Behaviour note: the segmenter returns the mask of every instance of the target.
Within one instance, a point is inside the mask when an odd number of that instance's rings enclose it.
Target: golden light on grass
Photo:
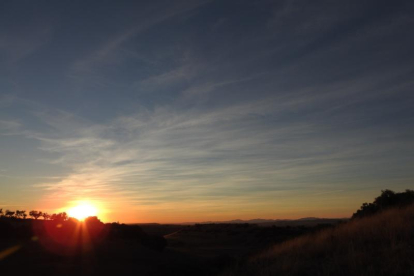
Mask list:
[[[81,221],[88,217],[93,216],[97,216],[98,212],[97,208],[93,205],[91,203],[85,202],[83,202],[73,207],[68,210],[68,216],[71,217],[75,218]]]

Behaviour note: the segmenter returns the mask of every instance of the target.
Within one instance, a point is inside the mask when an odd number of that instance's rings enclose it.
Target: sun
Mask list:
[[[92,205],[88,203],[82,203],[73,207],[68,210],[68,216],[71,217],[75,218],[81,221],[88,217],[93,216],[97,216],[97,209]]]

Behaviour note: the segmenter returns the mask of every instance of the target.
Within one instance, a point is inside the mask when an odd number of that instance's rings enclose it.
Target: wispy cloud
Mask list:
[[[22,62],[22,71],[2,67],[11,86],[0,87],[8,96],[0,96],[0,137],[6,146],[4,150],[20,158],[7,168],[8,181],[14,181],[20,171],[42,164],[39,174],[21,174],[20,185],[28,187],[23,178],[32,177],[31,189],[42,195],[42,202],[75,200],[81,198],[95,199],[114,207],[126,204],[130,213],[139,212],[172,221],[187,213],[215,217],[238,214],[253,216],[261,212],[271,216],[315,209],[325,210],[322,205],[348,206],[365,192],[385,188],[392,182],[397,189],[412,180],[413,147],[412,44],[408,33],[413,22],[406,8],[389,9],[380,5],[331,3],[320,2],[308,5],[295,1],[241,1],[234,6],[225,1],[156,1],[152,3],[127,3],[114,13],[111,8],[102,4],[102,12],[89,18],[78,17],[82,31],[63,15],[56,26],[45,28],[38,24],[18,32],[0,32],[0,50],[11,60]],[[97,21],[108,25],[104,32],[99,30]],[[76,33],[76,47],[67,33]],[[45,47],[33,60],[25,59]]]
[[[119,51],[121,46],[141,33],[156,25],[197,8],[211,1],[212,0],[197,0],[190,3],[185,1],[179,1],[172,3],[158,3],[157,5],[139,6],[135,7],[137,14],[134,15],[136,19],[130,26],[115,34],[95,51],[88,56],[75,61],[73,68],[77,71],[84,73],[93,69],[93,66],[102,66],[102,64],[109,64],[122,62],[126,57],[130,57],[130,53],[122,51]]]
[[[0,131],[3,135],[7,134],[9,135],[13,133],[14,133],[14,131],[20,128],[21,124],[17,121],[12,121],[0,120]]]
[[[127,202],[136,208],[159,210],[192,206],[202,206],[227,212],[225,206],[257,206],[252,198],[263,199],[262,205],[271,205],[271,197],[286,192],[297,196],[307,191],[325,191],[333,185],[341,189],[345,185],[350,189],[359,185],[358,179],[374,179],[375,167],[382,167],[392,159],[392,151],[400,152],[410,142],[404,139],[404,144],[393,143],[394,138],[402,141],[404,135],[412,135],[412,131],[390,135],[383,133],[385,127],[353,130],[346,128],[347,122],[352,122],[359,117],[358,113],[347,113],[346,117],[328,118],[317,113],[335,114],[335,110],[350,103],[342,102],[335,107],[324,107],[326,101],[331,102],[354,95],[360,89],[365,91],[368,87],[358,82],[347,82],[320,89],[319,94],[312,93],[308,96],[299,92],[291,93],[291,97],[272,97],[254,102],[242,103],[208,110],[190,109],[186,110],[169,105],[159,107],[153,110],[144,109],[138,113],[116,117],[104,123],[94,123],[68,113],[51,109],[33,112],[42,122],[50,127],[50,132],[21,132],[29,137],[39,141],[41,150],[60,155],[48,162],[69,168],[71,172],[58,179],[40,183],[35,186],[44,189],[48,198],[98,198],[112,205],[116,202]],[[316,113],[308,112],[312,119],[304,121],[299,117],[285,121],[279,119],[291,115],[295,110],[323,108]],[[376,158],[388,155],[387,161]],[[313,195],[327,194],[331,192],[317,192]]]

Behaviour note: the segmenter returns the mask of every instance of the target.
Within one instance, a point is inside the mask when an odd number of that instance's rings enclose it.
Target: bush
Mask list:
[[[414,191],[408,189],[404,192],[396,193],[390,190],[383,190],[381,195],[375,199],[373,203],[363,203],[359,210],[358,210],[353,214],[352,218],[359,218],[367,216],[372,215],[380,211],[393,207],[398,207],[406,206],[410,204],[414,203]]]

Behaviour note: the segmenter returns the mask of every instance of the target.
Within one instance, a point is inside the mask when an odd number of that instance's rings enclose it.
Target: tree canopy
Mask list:
[[[363,203],[359,210],[358,210],[353,214],[352,218],[358,218],[368,216],[389,208],[399,206],[405,206],[414,203],[414,191],[407,189],[406,191],[398,193],[387,189],[382,191],[381,195],[375,198],[374,202],[370,203]]]

